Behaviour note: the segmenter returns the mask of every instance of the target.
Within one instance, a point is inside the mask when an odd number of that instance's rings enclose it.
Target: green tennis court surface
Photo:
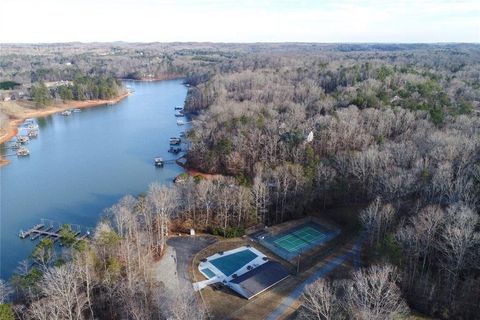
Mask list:
[[[234,253],[208,261],[212,264],[224,274],[228,277],[238,270],[246,265],[257,257],[255,253],[248,249]]]
[[[305,247],[309,246],[314,243],[320,243],[326,238],[326,234],[317,229],[307,225],[302,228],[291,233],[285,235],[273,241],[275,244],[281,247],[289,252],[294,252],[301,251]]]
[[[300,255],[319,247],[333,239],[340,233],[339,229],[322,225],[313,221],[309,221],[287,229],[277,234],[263,234],[258,236],[258,241],[265,247],[286,260],[291,261]]]

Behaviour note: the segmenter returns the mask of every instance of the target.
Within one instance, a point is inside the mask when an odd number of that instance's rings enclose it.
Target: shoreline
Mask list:
[[[137,79],[123,78],[119,78],[119,80],[123,81],[127,81],[146,82],[153,82],[160,81],[173,80],[177,80],[184,79],[185,77],[185,75],[165,75],[167,76],[155,77],[144,77]]]
[[[35,118],[39,118],[50,115],[49,114],[61,112],[62,110],[75,108],[75,107],[79,107],[78,104],[74,106],[73,103],[69,103],[67,109],[62,105],[60,110],[59,105],[52,106],[47,109],[49,110],[39,110],[43,112],[35,112]],[[22,124],[23,119],[32,117],[33,119],[32,112],[28,112],[29,117],[26,112],[19,112],[17,118],[12,118],[6,119],[5,123],[9,125],[14,125],[17,121],[18,125]],[[93,107],[103,105],[112,101],[110,100],[104,100],[102,101],[83,101],[83,105],[80,107],[84,108]],[[84,221],[85,217],[81,217],[81,224],[85,224],[94,227],[101,219],[101,214],[92,222],[87,224]],[[172,107],[168,109],[171,114],[172,122],[172,127],[177,128],[174,130],[185,130],[181,127],[174,126],[175,120],[174,115],[173,104]],[[133,92],[129,92],[118,97],[112,100],[115,100],[115,102],[119,102],[124,99],[128,97],[129,94],[133,94]],[[165,182],[161,181],[162,185],[169,186],[169,181],[170,181],[168,172],[165,173],[165,178],[161,177]],[[148,184],[144,184],[138,192],[138,194],[142,193],[147,191]],[[122,191],[115,192],[115,197],[119,194],[130,194],[122,187]],[[101,212],[106,208],[102,206],[102,208],[97,212]],[[13,273],[14,269],[11,270],[6,273]],[[131,99],[126,101],[127,103],[131,103]],[[153,171],[156,170],[152,163]],[[8,129],[7,125],[5,125],[5,129]],[[18,128],[14,126],[14,130]],[[175,166],[178,164],[173,164],[171,165]],[[67,121],[72,120],[67,118]],[[13,165],[11,169],[14,169]],[[183,169],[180,166],[179,169]],[[69,223],[67,220],[65,223]],[[1,173],[1,168],[0,169],[0,175]],[[138,112],[138,110],[133,112]],[[2,139],[5,137],[1,137]],[[115,201],[119,201],[119,199]]]
[[[214,180],[218,180],[222,178],[224,176],[220,174],[204,173],[192,168],[186,167],[184,167],[185,173],[186,173],[190,176],[195,178],[195,177],[199,176],[203,178],[204,179],[213,181]]]
[[[40,118],[52,115],[66,110],[78,108],[79,109],[89,108],[111,104],[115,105],[130,95],[130,92],[127,92],[115,98],[106,100],[96,100],[74,101],[74,100],[63,103],[59,106],[54,106],[48,107],[44,110],[33,110],[31,111],[16,117],[10,117],[7,121],[7,132],[0,136],[0,144],[7,142],[18,134],[18,127],[25,119],[32,118]],[[0,156],[0,167],[1,167],[10,163],[10,161],[4,157]]]

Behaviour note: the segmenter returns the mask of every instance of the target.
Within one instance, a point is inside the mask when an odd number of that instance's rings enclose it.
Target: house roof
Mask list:
[[[250,299],[281,281],[289,276],[288,272],[279,262],[269,261],[249,271],[238,277],[231,280],[230,283],[233,289],[246,298]]]

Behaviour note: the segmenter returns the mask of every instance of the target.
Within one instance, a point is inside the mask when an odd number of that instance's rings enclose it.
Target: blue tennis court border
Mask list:
[[[308,221],[297,226],[293,227],[278,234],[272,235],[267,235],[263,237],[258,238],[259,243],[273,252],[279,256],[287,260],[291,260],[295,258],[299,255],[309,251],[326,243],[336,237],[341,231],[337,229],[330,229],[323,226],[313,221]],[[326,236],[315,238],[311,242],[304,238],[305,245],[300,247],[296,250],[291,252],[274,242],[288,235],[293,235],[297,231],[301,230],[310,227],[319,231]]]

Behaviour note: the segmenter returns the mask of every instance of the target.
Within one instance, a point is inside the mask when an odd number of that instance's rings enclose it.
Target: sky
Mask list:
[[[334,0],[330,1],[314,0],[169,0],[0,0],[0,43],[86,42],[108,42],[115,41],[138,42],[184,42],[188,41],[229,42],[376,42],[392,43],[480,42],[480,0],[395,0]]]

